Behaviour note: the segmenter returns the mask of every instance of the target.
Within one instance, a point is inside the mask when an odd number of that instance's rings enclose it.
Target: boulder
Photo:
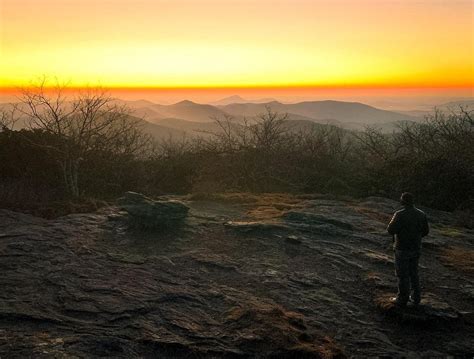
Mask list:
[[[143,195],[143,194],[132,192],[126,192],[123,197],[119,198],[118,203],[121,209],[125,211],[128,215],[129,224],[134,227],[149,229],[156,228],[165,228],[183,221],[187,216],[189,209],[190,208],[183,203],[175,200],[154,200]]]

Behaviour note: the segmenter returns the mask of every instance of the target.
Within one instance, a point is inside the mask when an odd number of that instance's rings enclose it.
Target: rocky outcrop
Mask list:
[[[393,357],[465,357],[473,354],[472,298],[469,294],[474,284],[471,270],[465,265],[452,265],[460,261],[459,250],[471,251],[474,247],[472,230],[456,227],[456,218],[448,213],[431,213],[432,229],[430,245],[423,250],[420,272],[424,289],[422,305],[418,308],[393,308],[386,300],[396,292],[390,237],[385,234],[386,221],[397,206],[393,201],[375,198],[360,201],[309,197],[303,198],[267,195],[253,201],[221,201],[188,201],[184,198],[171,198],[163,202],[181,204],[190,210],[182,209],[165,231],[129,231],[128,214],[120,209],[154,208],[155,201],[131,194],[121,207],[103,208],[98,213],[69,215],[52,221],[0,209],[0,358],[68,358],[72,357],[159,358],[193,357],[210,358],[270,358]],[[137,218],[151,218],[137,209]],[[447,244],[457,252],[444,251]],[[265,206],[265,217],[261,213],[258,206]],[[464,235],[446,236],[458,232]]]
[[[189,208],[182,202],[174,200],[153,200],[141,194],[133,192],[126,192],[118,201],[119,206],[128,214],[128,221],[130,226],[145,229],[155,229],[166,228],[177,225],[186,218]]]

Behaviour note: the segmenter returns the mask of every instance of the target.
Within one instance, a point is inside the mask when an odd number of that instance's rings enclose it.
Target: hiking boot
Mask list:
[[[405,307],[407,303],[407,301],[404,301],[402,300],[398,297],[394,297],[390,299],[390,302],[399,307]]]

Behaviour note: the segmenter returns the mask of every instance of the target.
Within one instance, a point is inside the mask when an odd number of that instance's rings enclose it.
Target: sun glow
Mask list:
[[[98,2],[90,0],[1,0],[0,87],[23,86],[42,74],[69,80],[73,87],[99,83],[107,87],[147,88],[152,87],[258,87],[317,86],[324,87],[365,86],[472,87],[474,83],[473,58],[474,38],[472,1],[352,1],[284,0],[276,1],[222,0],[218,1],[202,0],[153,1],[107,0]]]

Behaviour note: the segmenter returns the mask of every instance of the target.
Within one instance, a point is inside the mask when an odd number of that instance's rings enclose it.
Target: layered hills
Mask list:
[[[394,129],[397,123],[408,121],[418,121],[416,117],[395,112],[383,110],[357,102],[327,101],[310,101],[291,104],[285,104],[277,101],[263,102],[243,102],[242,98],[233,97],[219,101],[220,105],[201,104],[186,100],[170,105],[162,105],[139,101],[120,101],[132,108],[134,116],[142,118],[148,122],[180,130],[192,135],[198,130],[210,131],[217,127],[211,124],[217,118],[231,117],[237,123],[241,122],[244,118],[251,119],[269,110],[288,115],[288,121],[307,122],[306,128],[312,123],[336,125],[346,129],[361,130],[367,125],[375,126],[387,131]],[[226,103],[230,100],[238,101],[233,103]]]
[[[331,124],[350,130],[362,130],[367,126],[376,127],[387,133],[397,129],[397,124],[409,121],[420,121],[428,113],[423,111],[407,112],[403,113],[385,110],[357,102],[328,101],[308,101],[296,103],[284,103],[270,99],[265,99],[250,101],[238,96],[232,96],[209,104],[203,104],[185,100],[169,105],[159,104],[146,100],[127,101],[123,100],[115,100],[116,103],[125,105],[132,109],[132,115],[145,121],[144,130],[157,138],[162,138],[172,136],[188,136],[203,135],[207,132],[212,132],[217,130],[215,119],[231,118],[237,124],[241,122],[246,118],[251,120],[269,109],[282,114],[287,114],[288,121],[295,121],[295,126],[311,127],[315,124]],[[465,101],[448,103],[440,105],[439,110],[448,111],[461,107],[472,106],[473,101]],[[0,104],[0,110],[7,110],[11,108],[11,104]],[[24,123],[20,120],[16,127],[22,127]]]

